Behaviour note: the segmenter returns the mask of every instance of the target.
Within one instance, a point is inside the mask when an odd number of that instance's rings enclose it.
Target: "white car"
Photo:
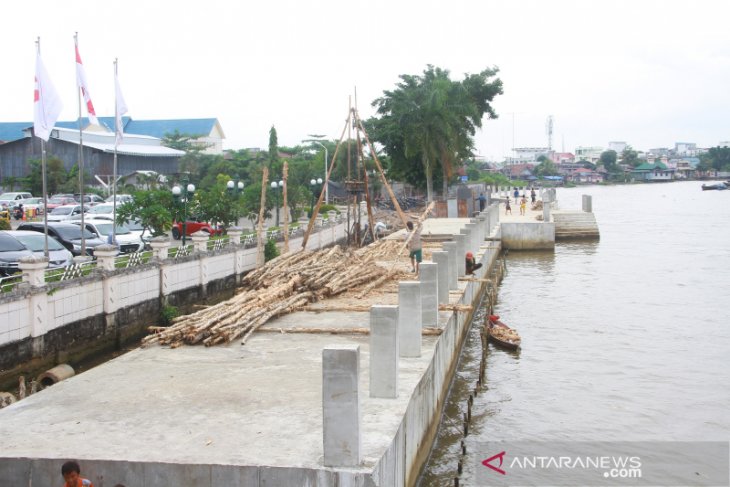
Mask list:
[[[45,243],[45,235],[39,232],[24,230],[15,230],[5,232],[17,240],[35,254],[44,255]],[[73,264],[73,254],[69,251],[53,237],[49,235],[48,240],[49,263],[48,268],[64,267]]]
[[[32,198],[32,194],[28,192],[7,192],[0,194],[0,209],[12,209],[18,202],[20,200],[28,198]]]
[[[56,222],[69,221],[76,215],[81,215],[81,205],[77,204],[68,204],[66,205],[62,205],[55,208],[48,213],[47,220],[50,222]]]
[[[14,207],[17,207],[22,204],[25,211],[31,210],[35,210],[35,214],[41,215],[43,214],[44,208],[43,197],[32,197],[14,201]]]
[[[99,218],[101,217],[111,219],[113,218],[113,204],[109,203],[102,203],[88,208],[84,215],[85,219]],[[81,214],[79,213],[72,216],[69,220],[75,221],[81,219]],[[117,203],[117,211],[120,205]]]
[[[144,250],[144,243],[138,235],[133,234],[129,228],[123,225],[116,225],[114,232],[115,232],[116,243],[119,247],[121,253],[130,253]],[[90,219],[84,221],[84,225],[87,230],[98,235],[100,239],[107,241],[111,240],[112,233],[114,226],[113,222],[108,219]],[[81,225],[81,221],[72,221],[71,223]]]
[[[131,195],[127,194],[117,194],[116,197],[117,204],[129,202],[133,201],[133,197]],[[114,200],[114,196],[110,196],[106,198],[106,202],[112,203]]]

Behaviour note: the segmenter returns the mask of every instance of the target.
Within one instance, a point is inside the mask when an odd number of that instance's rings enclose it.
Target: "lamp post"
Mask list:
[[[226,185],[228,193],[234,197],[239,193],[243,192],[244,184],[242,181],[238,181],[236,184],[233,180],[229,180]],[[234,206],[235,226],[238,226],[238,208]]]
[[[189,198],[193,196],[196,188],[195,188],[194,184],[190,183],[186,185],[186,193],[183,197],[182,192],[182,188],[176,184],[172,189],[173,196],[178,200],[182,199],[184,206],[184,211],[182,227],[182,242],[183,248],[186,244],[186,237],[187,207],[187,203]]]
[[[310,180],[310,184],[312,191],[312,195],[310,209],[310,218],[312,214],[313,216],[313,210],[315,195],[317,192],[317,185],[321,185],[323,181],[322,178],[320,178],[314,179],[314,178]]]
[[[317,140],[312,139],[308,139],[303,142],[310,142],[318,145],[324,149],[324,174],[327,175],[328,167],[328,149],[324,144]],[[325,190],[325,203],[329,205],[328,188],[328,184]],[[324,137],[317,135],[311,135],[309,136],[318,137]]]
[[[276,195],[275,191],[277,188],[282,190],[283,191],[284,184],[283,180],[278,181],[280,182],[273,181],[271,184],[272,191]],[[274,202],[276,206],[276,217],[275,224],[278,228],[279,226],[279,198],[278,196],[274,198]]]

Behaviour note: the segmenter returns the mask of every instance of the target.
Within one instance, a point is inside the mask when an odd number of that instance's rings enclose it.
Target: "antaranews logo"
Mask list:
[[[489,468],[502,475],[506,475],[506,471],[500,468],[503,464],[504,457],[507,451],[503,451],[499,453],[482,461],[482,465]],[[499,460],[499,465],[497,466],[490,464],[497,459]]]

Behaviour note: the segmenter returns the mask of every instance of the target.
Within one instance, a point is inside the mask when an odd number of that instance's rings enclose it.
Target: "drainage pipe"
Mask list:
[[[40,382],[43,387],[47,387],[75,375],[74,369],[69,364],[60,364],[39,375],[37,380]]]

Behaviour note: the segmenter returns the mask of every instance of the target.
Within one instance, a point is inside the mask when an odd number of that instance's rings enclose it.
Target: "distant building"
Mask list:
[[[123,142],[117,149],[118,160],[117,174],[122,175],[142,170],[149,170],[164,174],[172,174],[178,171],[179,159],[184,155],[183,151],[177,150],[162,146],[160,139],[143,135],[125,134]],[[23,137],[0,145],[0,177],[26,177],[30,172],[29,159],[41,160],[41,140],[33,136],[32,124],[23,130]],[[91,175],[109,180],[113,174],[113,165],[115,138],[114,133],[100,130],[83,132],[83,145],[84,167]],[[79,130],[57,127],[52,130],[46,146],[47,156],[61,158],[67,171],[78,163]]]
[[[506,163],[510,165],[517,164],[522,164],[536,162],[539,157],[543,155],[551,158],[552,152],[548,147],[524,147],[522,148],[514,148],[515,156],[507,159]]]
[[[670,154],[670,149],[666,148],[653,148],[648,151],[647,158],[651,155],[657,156],[658,157],[665,156],[669,156]]]
[[[552,159],[554,163],[559,164],[573,163],[575,160],[575,155],[571,153],[557,152],[553,154]]]
[[[626,142],[620,141],[613,141],[608,143],[608,150],[614,150],[618,155],[622,154],[625,149],[626,149],[628,145]]]
[[[595,164],[599,160],[601,155],[603,151],[603,148],[598,146],[586,147],[580,146],[582,147],[576,147],[575,152],[575,159],[578,161],[584,160]]]
[[[719,147],[730,147],[730,140],[728,141],[720,141],[718,144]]]
[[[638,166],[631,171],[632,176],[637,180],[644,181],[668,181],[674,179],[675,171],[674,169],[669,169],[666,165],[661,162],[655,162],[652,158],[651,162],[648,161]]]
[[[526,179],[531,178],[534,176],[532,172],[534,168],[534,164],[526,164],[514,164],[505,166],[502,171],[503,174],[510,179]]]
[[[598,183],[604,181],[604,174],[599,172],[584,168],[580,168],[576,169],[566,176],[566,180],[571,181],[578,183]]]
[[[195,144],[207,146],[203,153],[218,154],[223,152],[222,142],[225,137],[220,124],[216,118],[196,119],[142,120],[134,120],[130,117],[122,117],[124,134],[144,135],[161,139],[167,134],[171,134],[177,131],[181,134],[200,136]],[[0,123],[0,142],[10,142],[24,138],[24,129],[33,125],[31,122],[12,122],[8,123]],[[81,118],[81,124],[84,132],[114,132],[115,122],[114,117],[99,117],[100,125],[92,125],[87,118]],[[72,129],[78,131],[78,120],[57,122],[55,128]]]

